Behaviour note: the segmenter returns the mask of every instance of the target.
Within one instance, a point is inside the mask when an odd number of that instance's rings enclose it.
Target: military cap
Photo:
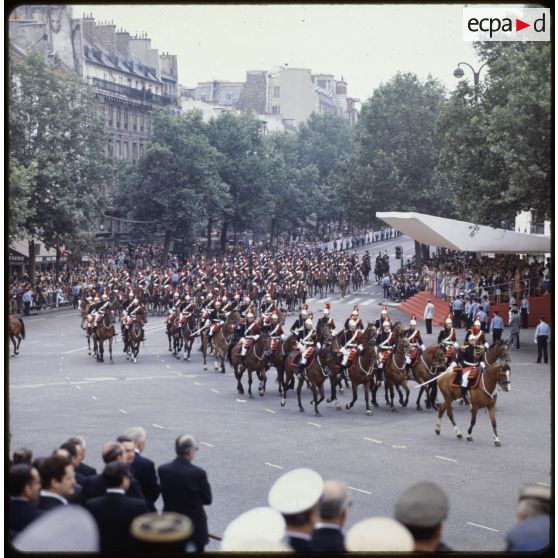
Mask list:
[[[391,518],[385,517],[373,517],[362,520],[351,527],[347,533],[346,540],[346,547],[349,552],[365,552],[369,551],[392,552],[409,552],[413,550],[414,546],[414,541],[412,536],[408,529],[399,522]]]
[[[270,490],[268,496],[268,500],[269,506],[286,515],[301,513],[313,507],[318,501],[321,495],[324,481],[320,474],[308,468],[299,468],[287,472],[274,482]]]
[[[286,525],[283,516],[275,509],[268,507],[259,507],[250,510],[242,514],[231,522],[225,530],[221,544],[221,550],[228,551],[248,551],[269,550],[269,546],[279,545],[284,537]]]
[[[533,499],[540,500],[544,502],[550,502],[551,498],[551,488],[540,485],[529,485],[522,488],[519,497],[519,501],[526,499]]]
[[[130,529],[132,535],[138,540],[149,543],[171,543],[188,539],[193,531],[192,522],[187,516],[172,512],[165,512],[161,514],[153,513],[143,514],[135,519],[132,523]]]
[[[444,491],[436,484],[428,481],[424,481],[415,484],[405,490],[396,503],[395,512],[395,518],[405,525],[422,528],[434,527],[438,525],[447,518],[449,507],[449,501]]]

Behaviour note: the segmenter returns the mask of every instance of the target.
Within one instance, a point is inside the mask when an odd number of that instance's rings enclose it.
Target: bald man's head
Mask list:
[[[321,520],[332,521],[343,518],[350,504],[350,498],[348,488],[344,482],[333,480],[325,481],[319,507]]]

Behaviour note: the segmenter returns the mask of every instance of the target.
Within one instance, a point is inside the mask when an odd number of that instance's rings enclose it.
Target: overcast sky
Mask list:
[[[471,44],[462,40],[462,5],[299,5],[137,5],[87,5],[73,6],[73,17],[82,17],[83,13],[92,13],[97,22],[109,21],[133,34],[146,32],[154,49],[178,55],[179,81],[181,85],[194,86],[200,81],[217,80],[244,81],[246,70],[270,70],[274,67],[286,64],[290,67],[308,68],[315,72],[332,73],[338,80],[343,76],[348,85],[348,95],[365,101],[380,83],[388,81],[397,71],[414,72],[423,80],[429,73],[451,90],[458,83],[452,74],[458,62],[465,61],[475,66],[479,65]]]

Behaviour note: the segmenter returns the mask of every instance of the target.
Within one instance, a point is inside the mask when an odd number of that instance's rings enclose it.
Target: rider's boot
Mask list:
[[[411,367],[410,363],[405,363],[405,367],[407,374],[407,379],[410,380],[412,379],[411,368]]]
[[[245,358],[246,360],[246,355],[241,355],[240,360],[240,364],[242,368],[244,368],[246,367]]]
[[[304,371],[306,364],[304,363],[300,363],[298,364],[298,368],[297,375],[299,379],[302,379],[304,376]]]
[[[463,386],[461,386],[461,394],[460,392],[461,398],[461,404],[463,404],[467,402],[467,388]]]
[[[113,336],[116,336],[117,335],[117,331],[116,333],[114,325],[114,324],[111,325],[111,329]]]

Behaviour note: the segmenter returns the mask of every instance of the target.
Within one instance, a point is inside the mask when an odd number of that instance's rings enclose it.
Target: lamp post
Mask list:
[[[469,64],[465,62],[458,63],[458,67],[454,70],[453,74],[455,78],[461,79],[464,75],[464,70],[460,67],[463,65],[467,66],[473,72],[475,92],[475,102],[477,102],[477,89],[479,84],[480,78],[480,73],[482,69],[487,63],[483,63],[477,71]]]

